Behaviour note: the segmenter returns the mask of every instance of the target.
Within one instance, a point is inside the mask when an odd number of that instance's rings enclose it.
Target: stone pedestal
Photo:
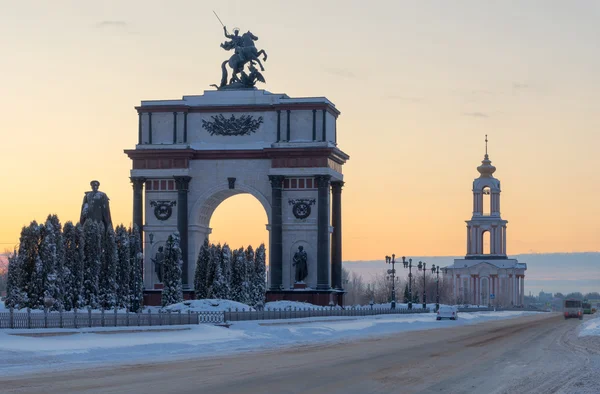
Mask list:
[[[294,285],[294,289],[306,289],[306,284],[304,283],[295,283]]]

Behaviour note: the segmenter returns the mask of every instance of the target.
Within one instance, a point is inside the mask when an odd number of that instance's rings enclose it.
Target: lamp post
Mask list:
[[[436,274],[437,275],[436,280],[436,313],[439,309],[439,271],[440,267],[433,264],[431,270],[432,274]]]
[[[388,256],[385,257],[386,261],[386,264],[392,264],[392,270],[388,269],[387,273],[391,275],[392,285],[392,286],[391,309],[395,309],[396,303],[395,279],[395,254],[392,254],[392,257]]]
[[[409,274],[408,279],[409,277],[409,292],[408,309],[412,309],[412,273],[411,271],[413,266],[412,265],[412,259],[409,258],[407,261],[405,256],[402,256],[402,261],[404,268],[409,268]]]
[[[426,275],[425,277],[426,271],[426,263],[419,261],[418,268],[419,271],[423,270],[423,305],[423,309],[426,309]]]

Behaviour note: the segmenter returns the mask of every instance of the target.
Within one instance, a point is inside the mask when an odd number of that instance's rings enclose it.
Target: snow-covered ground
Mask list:
[[[318,343],[354,340],[367,337],[443,327],[452,327],[494,320],[518,317],[537,312],[504,311],[496,312],[461,313],[458,321],[435,321],[435,314],[397,315],[384,315],[364,317],[330,317],[282,320],[237,322],[228,328],[205,324],[194,326],[64,329],[0,330],[0,376],[46,370],[89,367],[97,365],[114,365],[120,363],[156,362],[215,355],[219,356],[245,351],[253,351]],[[65,335],[33,337],[14,334],[38,334],[59,333]],[[402,336],[398,336],[397,340],[402,340]],[[415,333],[411,335],[424,335]]]
[[[579,334],[580,337],[585,336],[600,336],[600,317],[597,317],[593,319],[588,321],[587,321],[583,324]]]
[[[254,311],[254,309],[247,305],[239,302],[229,300],[217,299],[203,299],[199,300],[190,300],[168,306],[162,309],[166,310],[177,311],[181,310],[183,312],[187,313],[188,310],[193,312],[222,311],[235,310]]]

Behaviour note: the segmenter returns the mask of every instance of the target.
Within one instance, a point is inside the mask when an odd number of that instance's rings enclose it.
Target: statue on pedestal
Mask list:
[[[156,252],[155,258],[151,258],[152,261],[155,265],[155,272],[157,275],[158,279],[162,284],[162,278],[164,257],[163,248],[164,247],[160,246],[157,253]]]
[[[295,283],[303,282],[305,278],[306,278],[308,274],[307,263],[307,253],[303,250],[303,246],[299,246],[298,251],[294,254],[293,259],[293,266],[295,266]]]
[[[108,196],[104,193],[98,190],[100,183],[96,180],[89,182],[93,190],[86,192],[83,200],[80,219],[80,223],[83,225],[89,219],[101,223],[103,223],[106,231],[110,228],[112,228],[112,223]]]
[[[235,27],[232,34],[228,33],[226,26],[223,26],[225,37],[230,39],[220,45],[223,49],[229,51],[233,49],[234,53],[230,58],[222,63],[222,78],[219,86],[213,85],[219,89],[241,89],[254,88],[257,81],[266,82],[261,72],[265,70],[259,57],[263,55],[263,61],[267,61],[267,54],[262,48],[259,52],[254,43],[259,38],[249,31],[240,35],[240,29]],[[228,81],[228,71],[225,65],[229,65],[232,70],[231,78]],[[248,74],[243,68],[249,63]],[[255,66],[257,63],[261,70],[259,71]]]

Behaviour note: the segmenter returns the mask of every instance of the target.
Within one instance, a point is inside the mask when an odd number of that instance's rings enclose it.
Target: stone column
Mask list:
[[[140,237],[142,241],[142,251],[143,249],[144,242],[143,233],[143,188],[146,178],[140,177],[130,177],[133,189],[133,224],[137,226],[140,233]]]
[[[269,261],[270,281],[270,290],[282,290],[283,253],[282,214],[282,195],[284,176],[278,175],[269,175],[269,179],[272,187],[272,202],[271,225],[271,237]]]
[[[182,284],[184,288],[190,288],[190,282],[188,276],[188,266],[189,268],[188,259],[188,199],[189,183],[191,180],[191,176],[174,176],[176,187],[178,193],[177,208],[177,227],[180,237],[180,247],[182,254],[183,265],[182,268]]]
[[[505,254],[507,253],[507,249],[506,232],[506,226],[503,226],[502,229],[502,238],[503,246],[502,244],[503,254]]]
[[[521,275],[521,304],[524,305],[524,275]]]
[[[331,288],[330,284],[328,260],[329,248],[329,216],[330,212],[329,201],[330,175],[317,175],[315,179],[318,189],[318,214],[317,223],[318,227],[317,232],[317,290],[328,290]]]
[[[516,292],[517,288],[516,283],[517,279],[515,274],[513,274],[511,279],[511,283],[512,287],[511,288],[511,298],[513,302],[513,305],[516,305],[517,300],[516,297]]]
[[[457,299],[460,289],[458,285],[459,281],[459,276],[457,275],[453,275],[453,280],[454,278],[453,285],[453,295],[455,300]]]
[[[331,243],[331,275],[332,287],[335,289],[343,289],[342,276],[342,225],[341,202],[341,193],[344,182],[340,181],[331,182],[332,194],[332,219],[333,231]]]
[[[514,295],[515,300],[515,304],[518,304],[519,294],[519,280],[518,275],[515,275],[514,279],[515,291],[515,297]]]
[[[471,232],[471,228],[468,224],[467,227],[467,254],[470,254],[471,252],[471,238],[470,234]]]

